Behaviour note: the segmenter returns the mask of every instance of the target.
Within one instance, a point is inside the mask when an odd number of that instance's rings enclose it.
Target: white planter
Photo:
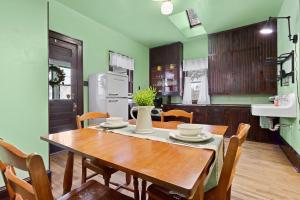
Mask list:
[[[136,128],[135,132],[138,133],[152,133],[153,131],[151,115],[151,112],[154,107],[155,106],[136,106],[138,107],[133,107],[131,110],[131,117],[135,119],[136,119]],[[133,115],[133,111],[136,110],[138,111],[137,118],[137,120]]]

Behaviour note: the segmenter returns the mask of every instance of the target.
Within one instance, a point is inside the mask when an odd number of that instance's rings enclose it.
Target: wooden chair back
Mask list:
[[[82,116],[77,115],[76,120],[77,124],[77,128],[80,129],[83,127],[82,125],[82,121],[83,122],[87,120],[95,119],[104,118],[108,118],[111,116],[107,113],[95,112],[88,112],[81,115]]]
[[[179,117],[188,118],[190,123],[192,123],[193,119],[193,112],[189,113],[183,110],[169,110],[171,111],[163,112],[161,114],[161,122],[164,122],[165,121],[165,117],[172,116],[176,117],[177,118]]]
[[[250,124],[240,124],[237,131],[237,134],[231,137],[229,143],[227,151],[225,157],[224,162],[219,181],[217,188],[217,199],[221,200],[225,200],[228,193],[227,193],[231,188],[232,182],[235,175],[236,169],[237,164],[240,158],[242,149],[242,145],[245,141],[247,137],[250,128]]]
[[[20,199],[29,200],[33,199],[38,200],[42,199],[45,200],[54,200],[52,193],[50,185],[43,161],[42,157],[36,154],[31,154],[27,155],[12,145],[0,139],[0,167],[7,190],[9,194],[10,200]],[[16,175],[15,168],[28,172],[31,180],[31,184],[27,183]]]

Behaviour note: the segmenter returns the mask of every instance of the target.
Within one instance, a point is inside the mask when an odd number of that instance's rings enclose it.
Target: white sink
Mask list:
[[[296,95],[293,93],[289,94],[287,96],[286,102],[283,103],[286,105],[279,106],[275,106],[272,104],[255,104],[251,105],[251,109],[252,115],[257,116],[274,117],[278,117],[295,118],[297,114],[296,107],[297,109],[296,100]],[[279,104],[283,104],[281,101]]]

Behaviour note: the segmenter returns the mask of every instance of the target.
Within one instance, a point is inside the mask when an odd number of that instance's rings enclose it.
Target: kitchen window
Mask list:
[[[183,103],[186,104],[191,104],[196,102],[198,104],[210,104],[210,98],[208,92],[208,77],[207,79],[208,72],[207,74],[208,68],[208,59],[192,59],[190,60],[184,60],[183,62],[184,80],[184,88]]]
[[[112,52],[114,51],[109,51],[109,71],[111,71],[117,73],[124,74],[128,75],[128,93],[131,94],[133,93],[133,85],[134,63],[134,59],[124,55],[118,53]]]

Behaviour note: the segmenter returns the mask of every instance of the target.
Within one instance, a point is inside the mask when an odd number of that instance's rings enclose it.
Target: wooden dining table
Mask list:
[[[103,165],[117,169],[133,176],[135,185],[139,184],[138,179],[142,179],[144,184],[147,181],[164,187],[168,189],[182,194],[186,196],[194,196],[194,199],[201,200],[204,198],[204,182],[214,158],[214,151],[210,150],[202,149],[168,143],[123,135],[109,131],[103,131],[88,127],[88,128],[79,129],[42,136],[41,139],[64,149],[68,150],[68,157],[64,177],[63,190],[65,194],[71,190],[72,184],[74,157],[74,153],[93,159],[99,160]],[[203,125],[204,130],[208,131],[214,134],[225,135],[228,127],[216,125]],[[153,121],[153,127],[159,128],[176,129],[178,122],[157,122]],[[141,199],[139,194],[135,194],[135,200]],[[136,124],[131,119],[130,124]],[[142,199],[146,198],[142,196]]]

